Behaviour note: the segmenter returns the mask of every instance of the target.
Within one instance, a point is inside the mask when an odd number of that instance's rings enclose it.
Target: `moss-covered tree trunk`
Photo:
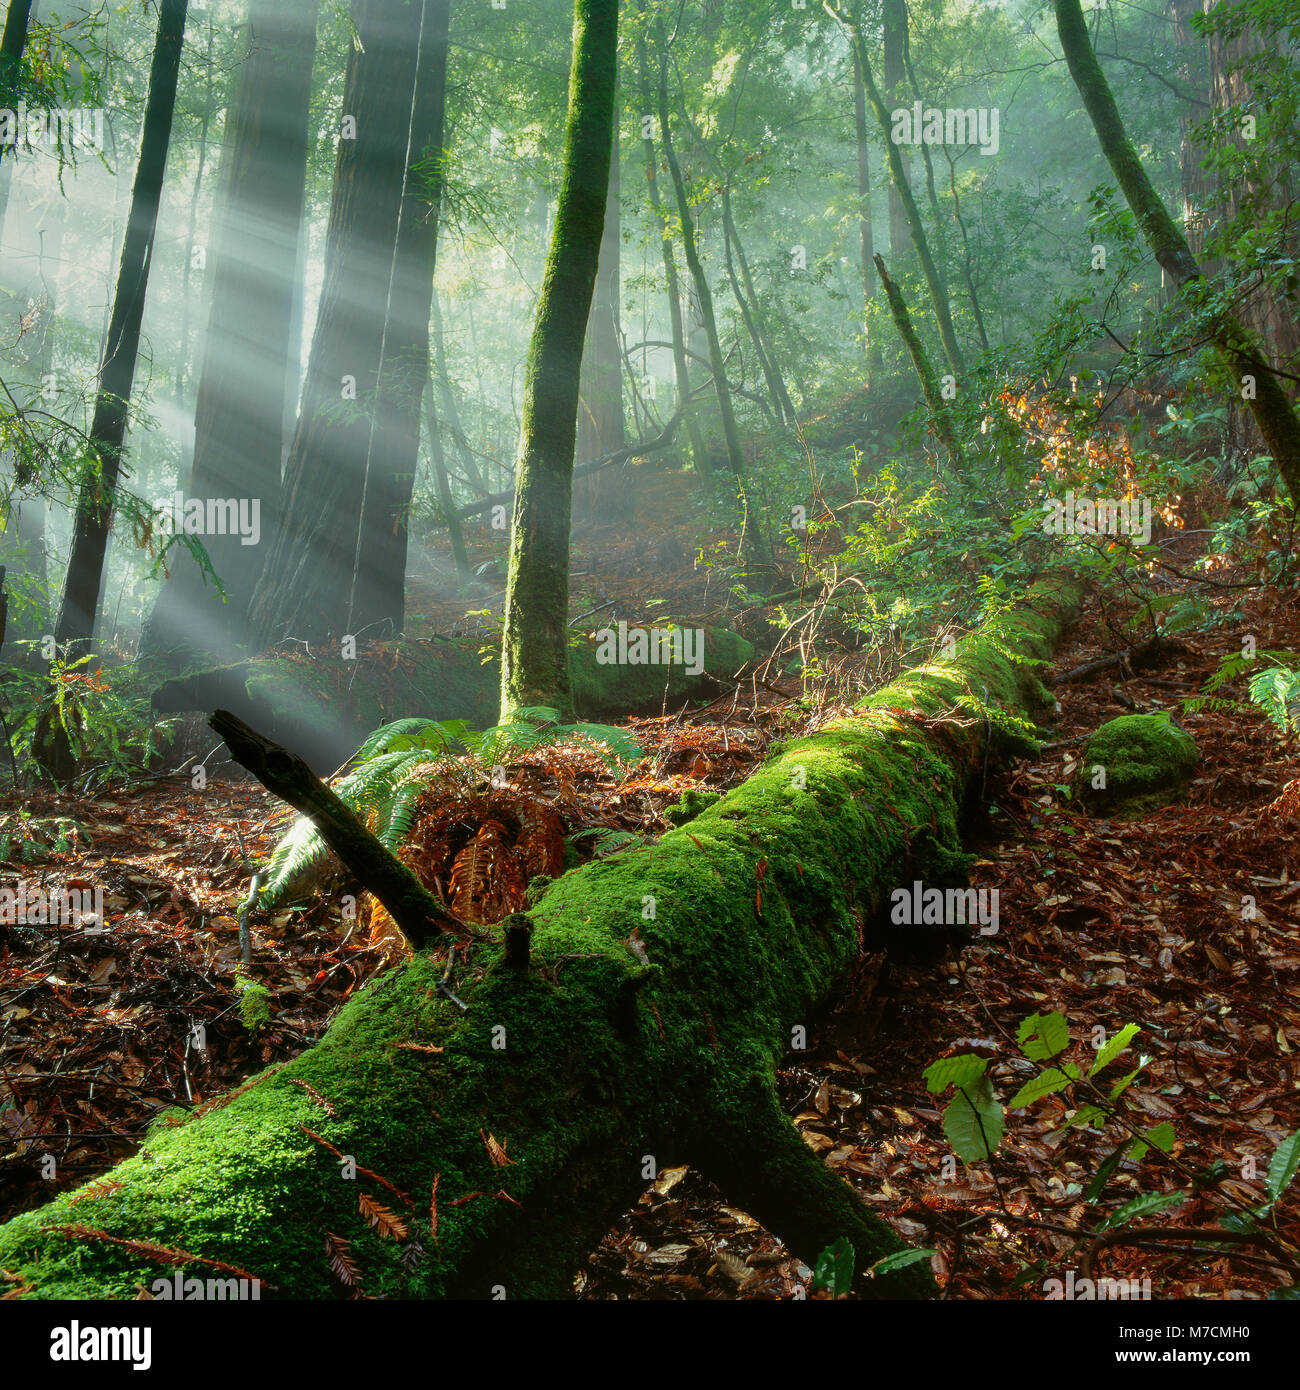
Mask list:
[[[912,323],[906,302],[901,291],[888,272],[881,257],[877,254],[874,258],[896,327],[907,349],[924,396],[934,429],[941,439],[959,473],[965,472],[966,463],[952,415],[943,396],[927,352]]]
[[[1152,184],[1126,132],[1118,107],[1092,46],[1079,0],[1054,0],[1058,31],[1069,69],[1094,126],[1102,150],[1156,259],[1181,292],[1202,279],[1202,271],[1186,240]],[[1254,337],[1229,310],[1214,313],[1207,326],[1217,348],[1238,383],[1294,505],[1300,506],[1300,419]]]
[[[501,719],[525,706],[549,706],[566,716],[572,709],[568,668],[568,578],[573,469],[582,354],[604,228],[613,129],[617,55],[618,0],[576,0],[561,193],[527,360],[504,618],[501,699]]]
[[[590,864],[555,881],[527,917],[517,915],[449,967],[443,949],[380,977],[351,1000],[318,1045],[170,1129],[161,1128],[100,1187],[69,1194],[0,1228],[0,1266],[29,1283],[33,1297],[129,1297],[172,1270],[134,1242],[146,1241],[248,1271],[286,1298],[337,1295],[328,1250],[345,1241],[363,1291],[384,1297],[566,1297],[580,1263],[657,1167],[690,1160],[809,1263],[838,1235],[852,1239],[860,1272],[900,1243],[798,1138],[776,1102],[775,1069],[861,954],[863,922],[915,875],[941,882],[969,862],[958,854],[958,821],[968,788],[980,783],[996,709],[1021,715],[1049,699],[1022,658],[1047,656],[1069,614],[1073,593],[1041,585],[1025,604],[961,645],[955,657],[912,672],[866,701],[856,713],[788,746],[734,791],[652,847]],[[858,1286],[867,1295],[925,1297],[934,1290],[925,1266],[916,1264]],[[398,1239],[382,1239],[360,1211],[361,1199],[388,1207],[404,1226]]]

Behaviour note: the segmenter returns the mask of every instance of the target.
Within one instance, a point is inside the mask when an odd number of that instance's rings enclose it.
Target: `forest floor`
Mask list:
[[[1188,1185],[1165,1156],[1119,1165],[1095,1205],[1082,1200],[1091,1175],[1118,1144],[1116,1130],[1056,1129],[1064,1116],[1059,1097],[1008,1115],[1006,1138],[994,1162],[953,1169],[938,1107],[921,1074],[938,1055],[972,1043],[993,1057],[989,1070],[1002,1100],[1017,1088],[1015,1029],[1029,1013],[1063,1012],[1076,1040],[1136,1022],[1149,1066],[1127,1094],[1142,1124],[1171,1123],[1177,1136],[1171,1160],[1201,1172],[1221,1158],[1227,1169],[1217,1184],[1158,1215],[1160,1236],[1099,1250],[1097,1275],[1151,1280],[1153,1297],[1256,1298],[1294,1282],[1254,1243],[1212,1254],[1175,1234],[1214,1225],[1223,1211],[1259,1202],[1270,1155],[1300,1121],[1300,885],[1287,794],[1296,761],[1257,712],[1186,714],[1182,704],[1250,632],[1261,649],[1300,650],[1300,618],[1293,603],[1258,590],[1229,625],[1188,636],[1159,670],[1060,684],[1050,753],[987,788],[993,811],[970,831],[979,859],[972,885],[1000,892],[1000,931],[957,949],[869,957],[816,1033],[814,1050],[788,1056],[779,1080],[788,1111],[805,1138],[909,1243],[927,1246],[945,1298],[1042,1299],[1044,1279],[1080,1269],[1081,1235],[1129,1199]],[[195,1106],[318,1039],[343,1001],[388,958],[325,902],[253,918],[254,975],[273,990],[273,1021],[254,1039],[243,1027],[235,1001],[238,896],[285,824],[284,812],[253,782],[212,782],[201,801],[177,778],[90,797],[24,796],[25,812],[63,830],[31,861],[0,864],[5,876],[104,888],[110,933],[54,936],[38,928],[0,928],[0,1220],[36,1206],[130,1154],[159,1113]],[[577,1284],[582,1298],[780,1298],[807,1284],[810,1272],[693,1170],[663,1171],[592,1255]],[[667,828],[658,813],[687,788],[727,789],[754,769],[770,737],[787,736],[809,717],[796,681],[776,677],[726,694],[708,708],[627,722],[652,757],[621,784],[602,769],[579,781],[577,801],[584,824],[652,834]],[[1102,721],[1135,710],[1169,709],[1197,738],[1202,760],[1187,802],[1130,822],[1087,817],[1068,800],[1063,762]],[[699,619],[723,596],[692,570],[689,591],[671,591],[662,537],[642,527],[614,569],[593,573],[610,538],[594,527],[574,566],[592,570],[590,603],[660,596]],[[1109,615],[1091,605],[1056,660],[1057,675],[1116,648]],[[420,612],[444,632],[454,610],[428,594]],[[1300,1235],[1294,1200],[1275,1219],[1294,1244]],[[41,1173],[46,1153],[58,1163],[52,1182]],[[1259,904],[1254,920],[1242,920],[1245,897]]]

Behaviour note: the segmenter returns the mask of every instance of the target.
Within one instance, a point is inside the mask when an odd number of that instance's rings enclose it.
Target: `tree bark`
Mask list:
[[[884,99],[893,108],[907,104],[904,87],[908,18],[906,0],[882,0],[883,36],[883,69]],[[914,232],[904,201],[904,190],[910,197],[910,150],[894,147],[898,154],[898,169],[889,190],[890,256],[895,262],[912,248]],[[892,145],[888,129],[884,129],[886,142]]]
[[[281,521],[251,602],[251,626],[257,643],[267,645],[291,635],[312,641],[345,634],[394,257],[404,187],[418,47],[420,6],[409,0],[354,0],[353,14],[358,40],[349,51],[340,137],[325,255],[324,277],[299,420],[284,477]]]
[[[321,1231],[353,1242],[361,1291],[387,1298],[571,1298],[573,1274],[656,1169],[693,1161],[810,1266],[830,1238],[847,1235],[855,1247],[858,1291],[867,1297],[934,1297],[935,1286],[923,1262],[871,1280],[863,1272],[901,1243],[795,1134],[775,1097],[775,1072],[797,1029],[815,1037],[820,1010],[862,953],[862,932],[901,881],[951,881],[964,870],[957,825],[968,790],[978,786],[1002,710],[1019,716],[1051,702],[1023,658],[1046,658],[1068,617],[1076,590],[1040,586],[994,630],[968,638],[954,658],[921,669],[873,696],[855,713],[790,746],[688,825],[664,835],[651,854],[620,854],[562,876],[534,907],[528,967],[498,938],[457,954],[453,986],[467,1013],[438,993],[449,960],[420,956],[357,993],[316,1046],[145,1142],[142,1152],[111,1170],[112,1183],[67,1194],[0,1227],[0,1264],[39,1297],[128,1298],[170,1270],[130,1241],[146,1241],[239,1266],[289,1298],[336,1297]],[[377,1240],[357,1208],[362,1191],[395,1208],[409,1229],[402,1243]],[[353,1155],[361,1181],[348,1181],[335,1155]],[[960,704],[995,717],[943,718]],[[520,914],[499,935],[524,929]]]
[[[172,567],[141,635],[141,654],[175,666],[196,658],[231,660],[248,640],[247,609],[279,519],[286,396],[291,386],[296,397],[299,366],[293,331],[299,245],[304,209],[310,97],[319,0],[253,0],[248,15],[248,45],[228,107],[220,211],[213,239],[211,304],[195,409],[195,441],[188,495],[201,501],[234,498],[258,503],[261,535],[256,545],[244,545],[239,535],[204,536],[203,543],[228,599],[223,603],[188,552],[176,545]]]
[[[579,464],[621,450],[627,438],[623,402],[620,285],[620,223],[621,219],[618,123],[615,119],[604,227],[581,371],[579,410],[575,459]],[[594,478],[582,491],[582,505],[592,509],[600,504],[600,482]]]
[[[943,442],[958,472],[963,474],[966,469],[965,459],[947,402],[943,399],[938,381],[924,346],[914,328],[903,294],[888,273],[881,257],[877,253],[875,263],[885,290],[895,324],[911,358],[936,433]]]
[[[1153,187],[1128,136],[1112,92],[1096,58],[1078,0],[1054,0],[1058,31],[1069,69],[1095,129],[1102,150],[1155,257],[1182,294],[1202,280],[1202,272],[1186,240]],[[1247,399],[1252,415],[1281,475],[1293,505],[1300,506],[1300,420],[1254,338],[1231,312],[1216,313],[1207,326],[1223,360],[1244,390],[1247,381],[1253,384],[1254,396]]]
[[[711,291],[699,256],[694,223],[684,179],[674,148],[668,99],[668,45],[662,19],[656,19],[656,29],[659,51],[658,110],[664,153],[675,195],[684,257],[694,286],[697,305],[705,338],[721,420],[728,466],[742,495],[745,488],[745,472],[742,448],[717,327]],[[752,533],[747,526],[746,537],[753,559]]]
[[[224,740],[232,756],[274,794],[312,821],[326,843],[361,885],[379,899],[415,949],[436,943],[446,934],[465,936],[469,929],[433,896],[409,867],[388,851],[338,796],[314,775],[303,759],[276,744],[230,712],[217,709],[207,723]]]
[[[643,143],[650,200],[654,219],[661,227],[661,254],[664,267],[669,314],[677,408],[684,413],[692,468],[703,477],[709,470],[708,453],[692,400],[682,309],[682,293],[677,271],[671,235],[659,192],[657,162],[652,131],[654,106],[649,71],[648,47],[644,22],[637,43],[642,105]],[[644,16],[644,0],[639,0],[639,8]]]
[[[582,351],[604,230],[614,116],[617,57],[617,0],[575,0],[572,67],[569,88],[562,187],[527,360],[504,618],[501,699],[502,721],[524,706],[547,706],[566,716],[572,708],[568,661],[568,583],[572,482]]]
[[[16,110],[17,104],[16,95],[20,85],[22,59],[26,45],[29,23],[37,6],[33,0],[10,0],[6,13],[3,31],[0,35],[0,109]],[[0,244],[2,244],[9,196],[16,157],[16,147],[11,155],[7,147],[0,147]]]
[[[882,132],[891,173],[892,187],[897,190],[928,287],[946,357],[955,376],[962,376],[966,367],[957,342],[945,283],[933,258],[916,203],[909,185],[899,146],[891,139],[891,120],[873,77],[866,45],[857,22],[848,17],[829,0],[823,0],[825,8],[839,22],[856,53],[866,96]]]
[[[859,235],[860,267],[863,301],[863,330],[868,362],[868,386],[872,383],[884,368],[880,346],[872,332],[871,307],[875,294],[873,270],[874,262],[874,238],[872,222],[869,147],[866,117],[866,99],[858,48],[851,44],[854,88],[854,122],[857,157],[857,175],[859,206]]]
[[[188,0],[162,0],[152,62],[140,153],[89,440],[100,467],[83,481],[79,494],[63,598],[55,635],[60,646],[90,640],[93,631],[133,386],[140,333],[176,96]]]
[[[404,628],[405,584],[411,499],[418,460],[422,396],[429,376],[431,303],[436,265],[438,222],[444,187],[444,137],[450,0],[422,0],[423,22],[407,168],[373,426],[368,458],[347,631],[394,635]]]

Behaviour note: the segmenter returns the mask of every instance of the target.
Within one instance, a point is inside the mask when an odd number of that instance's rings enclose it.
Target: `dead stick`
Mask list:
[[[358,881],[378,899],[414,947],[437,942],[445,934],[468,935],[470,930],[432,895],[409,868],[389,852],[330,788],[316,777],[301,758],[266,738],[227,710],[217,710],[207,722],[223,738],[233,758],[276,795],[313,821],[326,843]]]

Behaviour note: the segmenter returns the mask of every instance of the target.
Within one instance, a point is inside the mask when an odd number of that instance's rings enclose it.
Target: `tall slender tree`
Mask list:
[[[620,450],[627,441],[623,397],[622,345],[620,333],[620,255],[621,191],[618,131],[616,118],[610,165],[609,189],[599,265],[583,359],[576,457],[578,464]],[[589,474],[589,501],[595,503],[602,473]]]
[[[882,45],[883,95],[891,110],[907,103],[904,83],[908,37],[908,14],[906,0],[882,0]],[[914,234],[904,201],[905,189],[910,192],[910,152],[905,148],[898,148],[898,176],[890,186],[888,198],[891,257],[896,261],[912,248]]]
[[[891,174],[892,185],[899,197],[928,288],[945,354],[955,376],[965,372],[964,358],[956,338],[946,284],[933,255],[907,176],[899,146],[891,137],[892,122],[874,78],[869,55],[859,22],[831,0],[823,0],[824,7],[840,24],[856,54],[865,93],[883,136]]]
[[[92,637],[101,589],[102,577],[134,381],[140,334],[176,97],[188,0],[161,0],[139,158],[89,439],[94,465],[83,480],[78,497],[68,569],[55,637],[60,645],[85,641]]]
[[[561,191],[527,359],[503,632],[501,718],[506,719],[523,706],[549,706],[567,715],[572,707],[568,666],[568,581],[572,478],[583,345],[604,229],[615,106],[618,0],[576,0]]]
[[[656,37],[659,50],[658,111],[663,152],[675,195],[683,253],[695,291],[696,305],[705,339],[722,426],[727,463],[739,489],[744,490],[744,468],[743,453],[715,315],[712,295],[699,253],[695,222],[683,174],[675,150],[668,94],[668,40],[661,16],[656,23]],[[748,526],[744,534],[749,542],[754,534]]]
[[[871,208],[870,162],[865,89],[857,46],[851,44],[854,96],[854,123],[857,158],[857,176],[860,273],[863,299],[863,327],[868,359],[868,382],[873,381],[882,369],[882,356],[879,343],[872,332],[871,305],[875,295],[874,274],[874,235]]]
[[[637,40],[637,47],[642,113],[643,145],[652,218],[661,229],[660,243],[669,313],[671,350],[673,358],[677,409],[683,412],[692,467],[702,473],[708,471],[708,456],[700,424],[691,403],[691,386],[682,309],[682,291],[678,275],[672,238],[658,184],[658,163],[653,134],[654,119],[651,113],[654,109],[649,62],[649,47],[646,30],[645,0],[638,0],[640,23]]]
[[[0,34],[0,108],[12,110],[18,105],[15,96],[20,87],[22,60],[25,51],[30,23],[38,6],[35,0],[12,0],[7,8],[3,30]],[[0,146],[0,241],[2,241],[13,171],[13,159],[6,146]]]
[[[256,545],[243,545],[240,535],[209,535],[203,542],[228,599],[222,603],[187,550],[175,547],[172,569],[141,635],[142,654],[177,659],[200,652],[225,660],[247,639],[247,610],[278,516],[287,382],[296,396],[299,365],[292,332],[300,234],[304,209],[310,99],[319,0],[250,0],[244,60],[237,70],[226,124],[221,193],[209,261],[212,278],[211,305],[195,410],[195,440],[188,495],[200,500],[241,498],[258,504],[261,534]]]

